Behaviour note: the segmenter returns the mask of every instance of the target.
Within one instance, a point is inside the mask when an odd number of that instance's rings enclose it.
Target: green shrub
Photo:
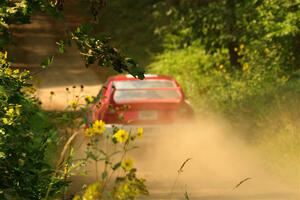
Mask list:
[[[300,100],[300,87],[299,70],[292,73],[284,73],[275,63],[268,68],[264,68],[265,61],[255,56],[247,61],[247,65],[245,65],[243,71],[235,70],[229,70],[225,61],[222,60],[222,54],[207,55],[200,45],[195,44],[188,47],[171,51],[167,51],[161,55],[157,56],[156,62],[153,63],[150,71],[155,73],[171,75],[175,77],[183,88],[187,96],[198,109],[204,111],[212,111],[217,113],[225,118],[240,130],[238,136],[257,147],[265,157],[265,163],[268,169],[281,176],[288,181],[299,182],[299,174],[292,173],[299,165],[299,153],[300,149],[299,142],[299,127],[300,114],[298,109]]]
[[[55,131],[48,121],[46,113],[41,110],[37,100],[32,97],[28,94],[33,89],[29,83],[30,75],[28,71],[20,72],[17,70],[12,70],[6,60],[6,54],[1,53],[0,56],[0,115],[0,191],[1,199],[41,199],[46,193],[52,175],[53,169],[45,159],[45,154],[49,145],[55,136]]]
[[[238,70],[230,69],[228,61],[226,59],[226,49],[211,55],[206,53],[201,45],[195,43],[192,45],[181,49],[169,50],[158,56],[150,69],[151,72],[170,75],[174,76],[183,88],[188,98],[197,106],[204,110],[209,109],[225,115],[235,120],[243,118],[254,120],[258,120],[263,116],[267,116],[267,114],[275,108],[271,105],[277,106],[286,104],[285,96],[289,95],[299,93],[299,80],[296,72],[288,75],[275,66],[268,68],[263,68],[258,59],[243,61],[244,67],[242,71]]]

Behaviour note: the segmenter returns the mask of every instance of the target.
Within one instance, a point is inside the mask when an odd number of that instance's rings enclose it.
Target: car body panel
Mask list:
[[[189,104],[185,100],[185,96],[179,84],[170,76],[156,75],[146,75],[144,80],[140,80],[128,75],[110,76],[95,99],[95,103],[90,108],[88,116],[88,120],[90,123],[96,120],[102,120],[109,124],[146,125],[168,124],[173,123],[179,120],[186,119],[193,117],[193,110]]]

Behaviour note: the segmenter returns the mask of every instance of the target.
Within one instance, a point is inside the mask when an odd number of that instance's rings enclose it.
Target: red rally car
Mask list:
[[[169,76],[159,75],[145,75],[144,79],[140,80],[130,75],[116,75],[108,78],[96,98],[88,113],[88,122],[91,123],[97,120],[103,120],[108,125],[121,125],[138,126],[142,127],[149,126],[166,125],[178,122],[184,120],[190,120],[195,116],[192,108],[186,100],[183,92],[179,85],[174,79]]]

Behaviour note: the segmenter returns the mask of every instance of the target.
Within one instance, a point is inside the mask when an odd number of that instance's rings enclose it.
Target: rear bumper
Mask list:
[[[112,131],[115,127],[121,129],[123,129],[127,131],[135,131],[139,128],[143,128],[145,132],[146,131],[151,130],[155,130],[167,128],[168,125],[132,125],[116,124],[106,124],[106,130],[108,131]]]
[[[129,132],[133,132],[137,131],[138,128],[143,128],[144,132],[153,132],[171,130],[169,129],[175,130],[180,127],[181,128],[184,126],[191,126],[192,124],[192,122],[187,122],[185,123],[164,124],[146,125],[133,125],[115,124],[106,124],[106,130],[111,133],[113,132],[114,127],[116,127],[120,129],[123,129]]]

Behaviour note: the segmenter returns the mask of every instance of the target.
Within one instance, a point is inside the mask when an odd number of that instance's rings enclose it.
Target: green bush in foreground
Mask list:
[[[128,154],[134,149],[138,147],[134,146],[135,140],[142,138],[143,134],[143,129],[141,128],[134,130],[127,131],[121,128],[115,127],[112,132],[106,131],[105,124],[102,120],[97,120],[89,126],[91,127],[85,129],[84,133],[86,141],[88,142],[84,158],[78,161],[85,165],[89,163],[95,166],[95,172],[93,172],[93,176],[95,176],[97,181],[94,183],[89,185],[82,194],[75,195],[74,200],[98,200],[102,199],[104,200],[108,199],[119,200],[135,200],[141,196],[148,195],[148,191],[146,187],[144,179],[138,178],[137,174],[137,170],[134,166],[133,161]],[[77,162],[71,162],[73,166]]]
[[[70,177],[74,174],[85,173],[88,163],[93,162],[96,166],[96,182],[83,191],[78,193],[74,198],[77,199],[113,199],[120,200],[131,199],[133,200],[142,195],[147,195],[148,192],[143,179],[138,178],[132,161],[128,156],[128,152],[137,147],[133,145],[134,140],[143,135],[143,129],[140,128],[133,132],[115,128],[113,132],[109,132],[105,131],[105,123],[102,121],[97,121],[84,130],[84,121],[81,117],[80,113],[86,113],[86,105],[78,102],[83,95],[72,100],[64,115],[60,117],[52,114],[55,119],[50,120],[47,113],[41,109],[38,102],[33,96],[34,89],[30,83],[30,75],[28,71],[21,72],[18,70],[12,70],[9,64],[6,60],[6,54],[0,53],[1,66],[0,71],[0,104],[1,108],[0,113],[0,199],[8,200],[13,199],[23,200],[36,199],[66,199],[68,195],[68,188],[70,181]],[[86,154],[83,158],[78,159],[74,159],[75,150],[74,143],[75,138],[81,134],[84,134],[88,143],[85,150]],[[49,153],[49,147],[53,147],[56,141],[65,141],[64,147],[56,146],[55,152]],[[53,122],[57,124],[62,132],[58,138],[57,129],[53,128]],[[88,106],[92,101],[93,97],[84,97]],[[110,142],[111,151],[107,151],[107,149],[102,147],[103,143],[107,146]],[[49,159],[49,155],[55,158],[55,162]],[[55,155],[57,151],[60,151],[60,156]],[[67,111],[75,112],[73,114]]]
[[[45,159],[45,154],[48,146],[55,135],[55,131],[48,122],[47,116],[40,108],[37,101],[28,94],[33,89],[29,83],[30,76],[28,71],[21,72],[18,70],[12,70],[6,60],[6,54],[0,53],[0,112],[0,199],[40,199],[44,196],[49,184],[53,169]]]

